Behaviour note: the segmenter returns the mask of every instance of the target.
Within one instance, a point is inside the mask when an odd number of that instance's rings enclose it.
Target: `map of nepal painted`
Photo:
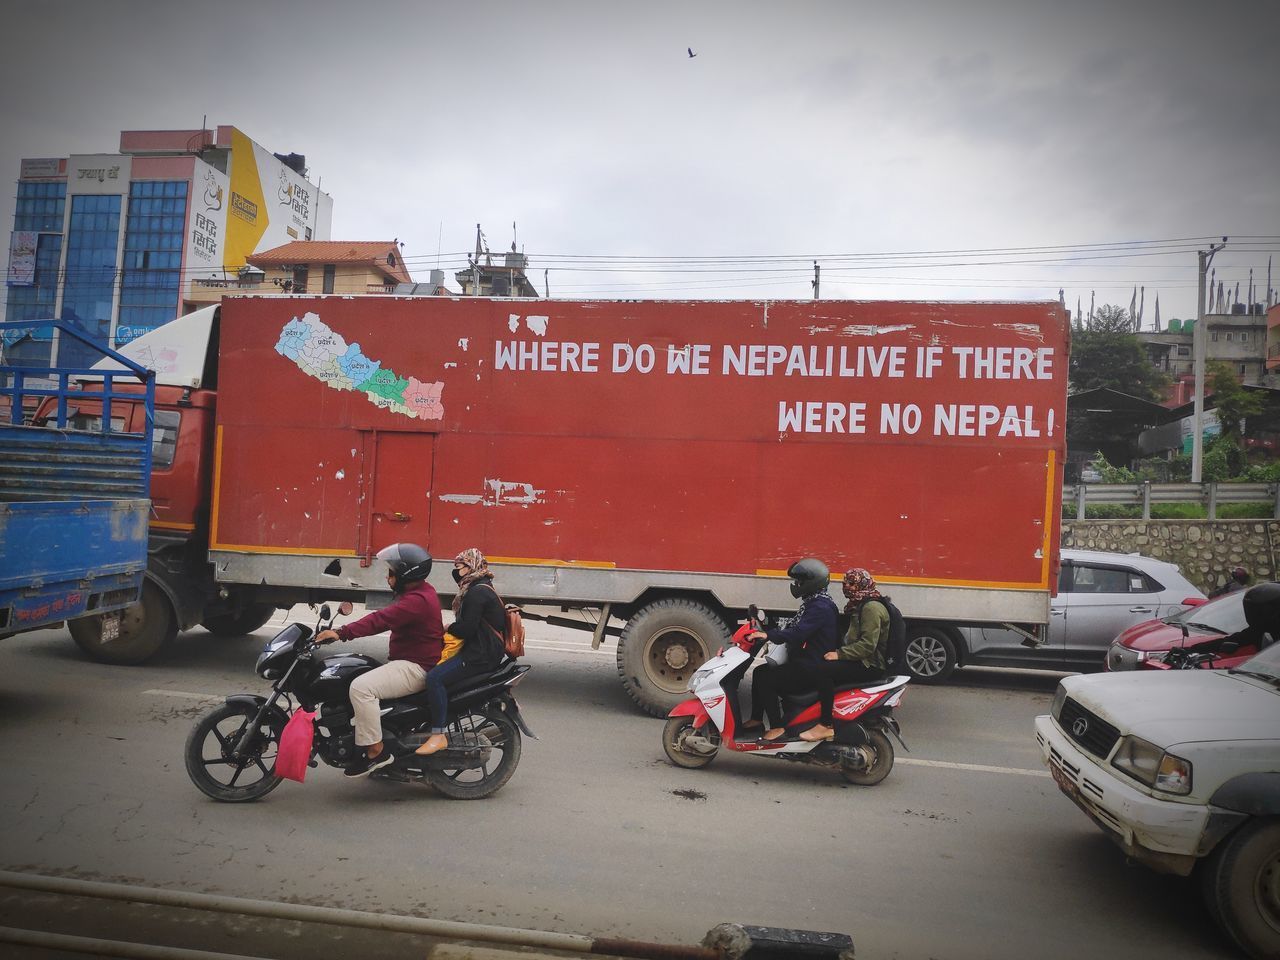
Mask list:
[[[359,392],[377,406],[402,415],[424,420],[437,420],[443,417],[442,394],[444,383],[423,381],[411,376],[404,378],[362,353],[358,344],[350,344],[321,321],[317,313],[309,312],[300,318],[295,317],[285,325],[275,348],[278,353],[293,362],[305,373],[324,382],[333,389]]]

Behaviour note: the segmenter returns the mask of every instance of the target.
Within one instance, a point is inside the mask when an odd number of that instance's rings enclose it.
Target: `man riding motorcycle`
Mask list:
[[[365,748],[365,759],[343,772],[347,778],[360,778],[394,762],[395,756],[383,741],[380,717],[380,700],[405,696],[425,690],[427,672],[440,660],[444,633],[440,600],[434,588],[425,582],[432,566],[432,558],[425,549],[413,543],[398,543],[384,548],[375,556],[388,564],[387,581],[395,597],[390,605],[335,629],[324,630],[315,639],[321,644],[367,636],[390,630],[389,662],[358,677],[350,686],[350,698],[354,719],[356,745]]]

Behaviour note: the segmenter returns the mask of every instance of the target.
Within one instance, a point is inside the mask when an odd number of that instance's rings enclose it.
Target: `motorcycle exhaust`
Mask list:
[[[689,735],[681,742],[681,747],[687,751],[701,755],[708,755],[716,753],[719,749],[717,745],[704,736],[698,735]]]

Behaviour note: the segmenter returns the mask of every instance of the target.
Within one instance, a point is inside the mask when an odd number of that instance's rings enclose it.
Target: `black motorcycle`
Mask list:
[[[282,782],[274,770],[281,734],[293,711],[300,707],[315,714],[311,766],[319,761],[343,769],[353,766],[365,751],[354,743],[353,716],[348,695],[350,684],[359,676],[381,665],[375,658],[358,654],[320,657],[313,637],[333,624],[329,606],[323,606],[314,631],[300,622],[290,623],[270,640],[256,662],[256,673],[273,682],[271,698],[248,694],[235,694],[202,717],[186,740],[185,766],[192,781],[204,794],[223,802],[247,802],[263,797]],[[383,702],[382,737],[397,757],[394,762],[375,771],[371,777],[403,782],[424,782],[453,799],[479,799],[493,794],[511,778],[520,759],[523,734],[536,739],[522,718],[512,690],[530,668],[508,659],[494,671],[449,692],[447,723],[448,747],[422,758],[412,752],[428,738],[430,724],[425,692]],[[338,607],[341,614],[350,614],[352,604],[345,602]]]

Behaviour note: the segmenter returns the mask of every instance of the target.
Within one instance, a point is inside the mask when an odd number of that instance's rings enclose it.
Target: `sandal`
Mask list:
[[[833,728],[819,724],[804,731],[799,734],[800,739],[807,742],[814,742],[826,740],[834,738],[835,732]]]
[[[766,731],[759,739],[770,741],[774,741],[782,738],[785,733],[785,728],[773,728]]]

